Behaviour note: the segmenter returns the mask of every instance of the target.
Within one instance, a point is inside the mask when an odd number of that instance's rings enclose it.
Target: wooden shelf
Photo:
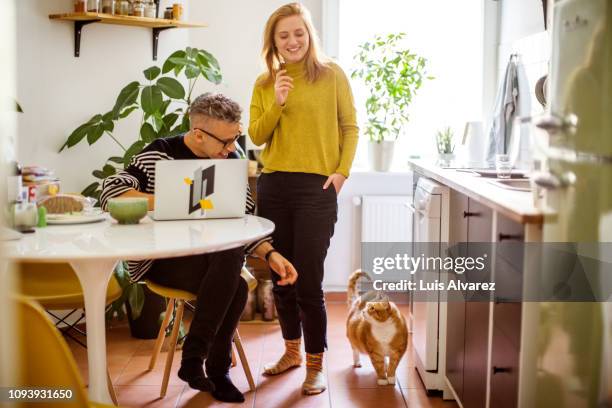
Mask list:
[[[92,23],[96,23],[151,28],[153,35],[153,60],[157,60],[157,49],[160,32],[167,29],[180,28],[203,28],[208,26],[206,24],[154,18],[115,15],[100,13],[85,12],[83,13],[73,13],[53,14],[49,15],[49,19],[61,21],[70,21],[74,23],[75,52],[74,53],[75,57],[79,57],[80,53],[80,49],[81,31],[84,26]]]

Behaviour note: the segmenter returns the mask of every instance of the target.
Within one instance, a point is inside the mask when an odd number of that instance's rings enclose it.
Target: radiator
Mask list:
[[[362,205],[361,218],[361,242],[412,242],[412,213],[409,206],[413,198],[409,196],[362,196],[361,205]]]

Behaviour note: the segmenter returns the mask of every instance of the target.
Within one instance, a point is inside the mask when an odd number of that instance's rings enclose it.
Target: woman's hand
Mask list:
[[[281,279],[276,283],[281,286],[294,284],[298,276],[297,272],[291,263],[278,252],[274,251],[276,252],[271,253],[268,259],[268,263],[271,269],[280,276]]]
[[[276,73],[275,86],[275,98],[277,105],[282,106],[284,105],[287,99],[289,91],[293,88],[293,80],[290,76],[286,75],[286,70],[282,69]]]
[[[328,177],[324,185],[323,184],[323,189],[327,189],[332,183],[338,195],[339,194],[342,187],[346,179],[347,178],[343,175],[339,173],[334,173]]]

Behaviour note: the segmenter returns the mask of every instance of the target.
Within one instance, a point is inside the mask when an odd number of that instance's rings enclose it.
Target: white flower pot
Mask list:
[[[370,165],[372,170],[380,172],[387,172],[391,166],[393,158],[394,148],[395,141],[382,141],[380,142],[370,141],[368,147],[369,159]]]

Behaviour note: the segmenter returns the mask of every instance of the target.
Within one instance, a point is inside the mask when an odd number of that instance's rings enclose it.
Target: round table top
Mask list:
[[[101,222],[75,225],[55,225],[37,229],[35,233],[25,234],[21,240],[2,242],[2,252],[6,259],[35,262],[52,262],[57,261],[98,259],[133,260],[163,258],[198,254],[234,248],[253,242],[270,234],[274,229],[274,224],[270,220],[248,215],[243,218],[229,219],[154,221],[147,217],[135,225],[120,225],[109,218]]]

